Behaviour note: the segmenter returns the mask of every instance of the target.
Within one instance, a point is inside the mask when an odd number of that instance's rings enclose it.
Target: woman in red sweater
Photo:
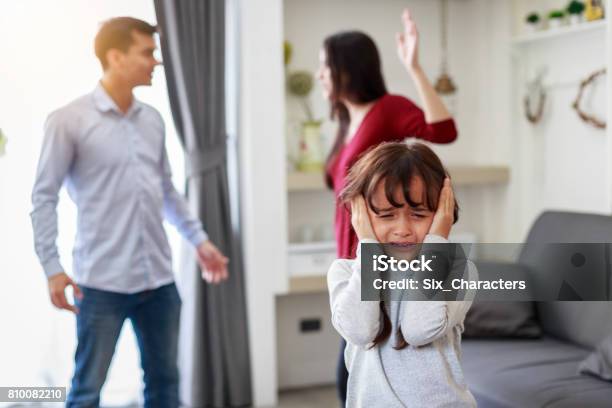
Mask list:
[[[325,98],[330,101],[332,118],[339,121],[337,136],[326,162],[326,182],[337,198],[345,186],[345,181],[350,168],[364,152],[384,141],[400,141],[409,137],[414,137],[435,143],[450,143],[456,139],[457,133],[453,119],[419,65],[418,56],[418,32],[408,10],[404,10],[402,17],[404,32],[396,35],[398,56],[416,86],[424,111],[405,97],[388,93],[382,76],[380,58],[376,45],[370,37],[363,33],[354,31],[341,32],[330,36],[325,39],[320,55],[320,65],[317,76],[322,86]],[[358,240],[351,223],[349,210],[336,199],[335,232],[338,258],[354,258]],[[338,391],[344,404],[346,394],[346,384],[348,376],[344,363],[343,352],[346,345],[343,341],[338,367]]]

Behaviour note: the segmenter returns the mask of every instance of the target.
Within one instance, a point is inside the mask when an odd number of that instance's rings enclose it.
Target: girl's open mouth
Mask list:
[[[407,241],[406,243],[400,242],[391,242],[389,244],[395,247],[402,248],[408,248],[408,249],[412,248],[416,246],[416,243],[412,242],[408,243]]]

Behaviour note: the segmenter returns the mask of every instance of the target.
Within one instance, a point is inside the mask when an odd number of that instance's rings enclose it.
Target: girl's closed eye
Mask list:
[[[420,219],[427,217],[429,212],[427,208],[425,206],[421,205],[416,205],[418,206],[408,206],[408,211],[411,218]]]
[[[378,218],[385,219],[392,219],[395,215],[396,211],[393,209],[385,209],[383,210],[379,210],[378,214],[376,214],[377,219]]]

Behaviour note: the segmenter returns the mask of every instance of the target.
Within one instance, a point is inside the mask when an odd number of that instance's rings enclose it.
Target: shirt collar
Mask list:
[[[98,83],[93,93],[94,102],[97,108],[102,112],[114,111],[120,115],[128,117],[134,114],[140,110],[143,104],[134,97],[132,104],[129,109],[125,114],[119,109],[114,101],[106,91],[102,85]]]

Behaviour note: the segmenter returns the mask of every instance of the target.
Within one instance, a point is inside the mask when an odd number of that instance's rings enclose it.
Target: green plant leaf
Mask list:
[[[583,13],[585,9],[585,5],[583,2],[576,0],[571,0],[566,9],[567,13],[575,15],[578,15]]]
[[[562,18],[565,16],[565,12],[562,10],[551,10],[548,15],[548,18],[551,19],[557,19]]]
[[[534,12],[535,13],[531,13],[526,16],[526,21],[529,23],[534,24],[539,22],[540,20],[540,16],[539,14]]]
[[[310,72],[306,71],[295,71],[290,73],[287,79],[287,87],[290,93],[296,96],[304,97],[308,96],[311,91],[313,87],[313,76]]]

